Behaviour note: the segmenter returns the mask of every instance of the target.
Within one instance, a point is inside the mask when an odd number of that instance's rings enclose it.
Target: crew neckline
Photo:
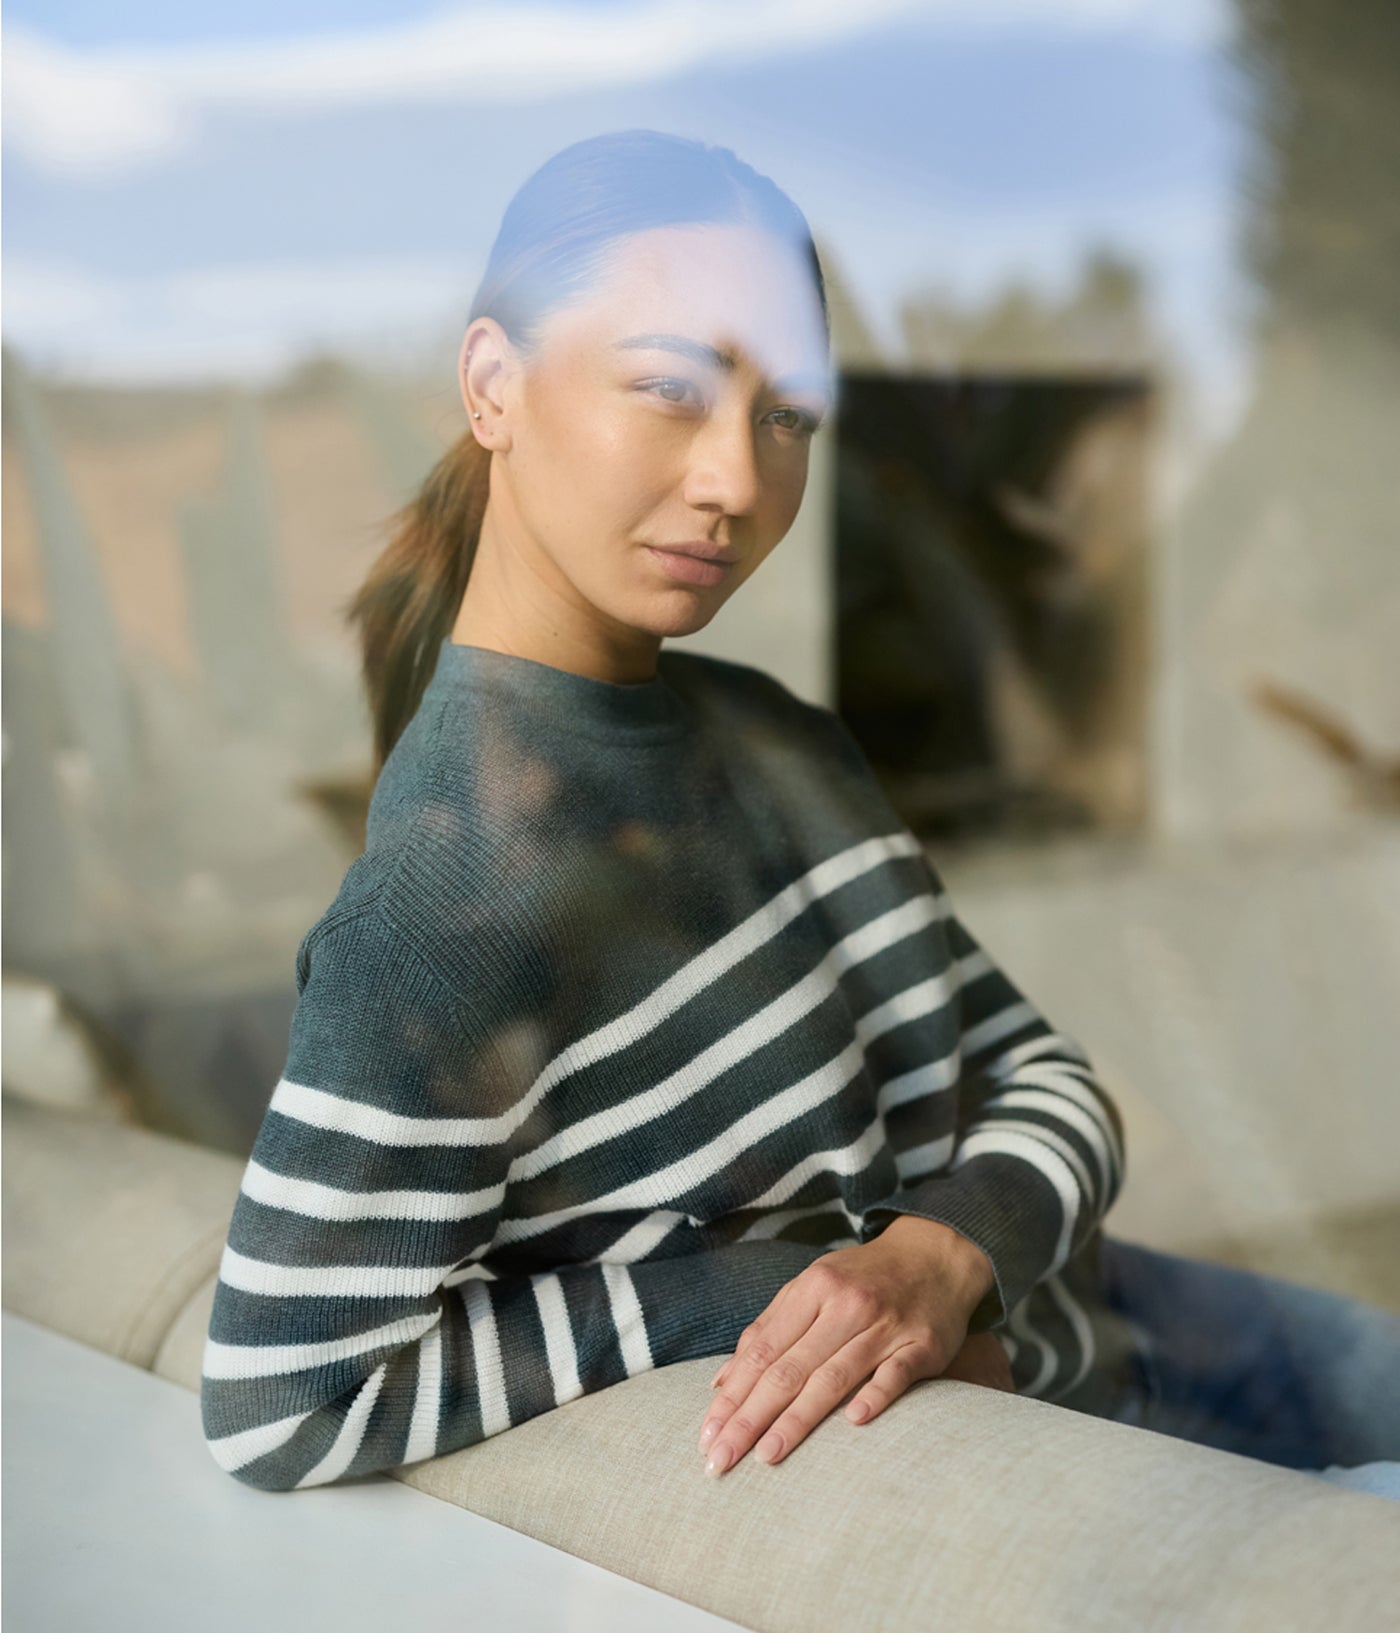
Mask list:
[[[686,733],[694,723],[693,712],[668,675],[670,653],[663,647],[659,653],[657,673],[646,681],[629,683],[610,682],[493,649],[458,642],[444,637],[427,695],[464,698],[486,691],[515,700],[537,715],[546,714],[570,735],[641,741],[667,741]]]

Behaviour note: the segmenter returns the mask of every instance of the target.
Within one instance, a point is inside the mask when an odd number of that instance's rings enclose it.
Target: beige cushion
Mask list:
[[[3,1116],[3,1299],[5,1307],[35,1322],[139,1366],[150,1368],[175,1319],[218,1267],[244,1165],[232,1156],[144,1130],[48,1109],[6,1095]]]
[[[195,1292],[184,1307],[175,1317],[152,1363],[151,1370],[163,1378],[196,1392],[200,1390],[204,1348],[210,1325],[218,1276],[217,1268]]]
[[[715,1363],[705,1360],[667,1367],[575,1401],[480,1444],[400,1472],[407,1483],[763,1633],[810,1633],[817,1629],[919,1633],[935,1628],[1104,1630],[1313,1628],[1373,1630],[1393,1616],[1400,1594],[1400,1504],[1343,1490],[1313,1477],[1079,1414],[1062,1407],[947,1380],[923,1380],[865,1426],[831,1415],[782,1462],[769,1468],[748,1457],[721,1478],[706,1477],[696,1442]]]

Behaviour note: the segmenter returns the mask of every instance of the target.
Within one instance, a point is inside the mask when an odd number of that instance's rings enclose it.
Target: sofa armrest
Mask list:
[[[865,1426],[833,1413],[777,1466],[746,1459],[718,1480],[706,1476],[696,1443],[714,1358],[645,1372],[451,1454],[393,1471],[408,1485],[762,1633],[806,1633],[813,1628],[919,1633],[932,1626],[1117,1633],[1124,1627],[1325,1627],[1329,1633],[1380,1626],[1400,1595],[1400,1506],[1298,1473],[1101,1420],[1059,1406],[945,1379],[922,1380]],[[8,1104],[5,1108],[5,1306],[197,1391],[218,1263],[242,1169],[236,1159],[147,1132]],[[291,1505],[286,1522],[321,1493],[263,1494]]]
[[[722,1477],[707,1477],[696,1443],[714,1360],[670,1365],[573,1402],[474,1446],[394,1472],[409,1484],[762,1633],[810,1633],[814,1629],[919,1633],[937,1627],[1089,1633],[1148,1627],[1373,1629],[1392,1614],[1400,1584],[1400,1504],[1342,1490],[1313,1476],[1096,1418],[1053,1404],[947,1379],[922,1380],[864,1426],[832,1413],[776,1466],[747,1457]]]
[[[218,1267],[243,1169],[237,1158],[141,1128],[50,1109],[9,1095],[3,1096],[3,1301],[6,1309],[140,1367],[150,1369],[172,1324]]]

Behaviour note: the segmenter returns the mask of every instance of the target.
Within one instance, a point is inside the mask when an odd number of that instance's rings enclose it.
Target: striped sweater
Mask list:
[[[275,1491],[322,1484],[445,1454],[651,1367],[728,1352],[780,1288],[826,1251],[870,1240],[898,1214],[951,1225],[988,1254],[996,1280],[970,1322],[1002,1338],[1020,1392],[1094,1411],[1116,1386],[1132,1339],[1098,1295],[1100,1221],[1123,1183],[1123,1126],[1082,1048],[1048,1023],[962,925],[918,840],[903,826],[843,722],[754,667],[664,648],[652,680],[623,686],[448,640],[421,703],[376,781],[364,850],[299,948],[289,1050],[244,1172],[224,1248],[203,1361],[202,1424],[214,1460],[243,1483]]]

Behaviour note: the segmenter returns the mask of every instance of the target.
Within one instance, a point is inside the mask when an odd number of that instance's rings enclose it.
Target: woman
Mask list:
[[[576,143],[532,175],[508,207],[460,349],[459,373],[469,430],[433,471],[355,602],[380,764],[364,851],[299,949],[290,1047],[233,1212],[205,1351],[204,1434],[223,1469],[267,1490],[321,1484],[442,1454],[647,1368],[705,1355],[724,1356],[699,1443],[711,1473],[747,1455],[778,1462],[841,1403],[852,1424],[870,1420],[918,1379],[953,1376],[1110,1415],[1159,1410],[1171,1387],[1143,1363],[1153,1304],[1132,1301],[1169,1259],[1107,1242],[1099,1227],[1123,1180],[1122,1123],[1081,1048],[1054,1030],[978,946],[841,723],[756,668],[661,647],[705,626],[787,533],[802,499],[811,436],[832,405],[825,286],[807,223],[785,194],[726,150],[642,130]]]

